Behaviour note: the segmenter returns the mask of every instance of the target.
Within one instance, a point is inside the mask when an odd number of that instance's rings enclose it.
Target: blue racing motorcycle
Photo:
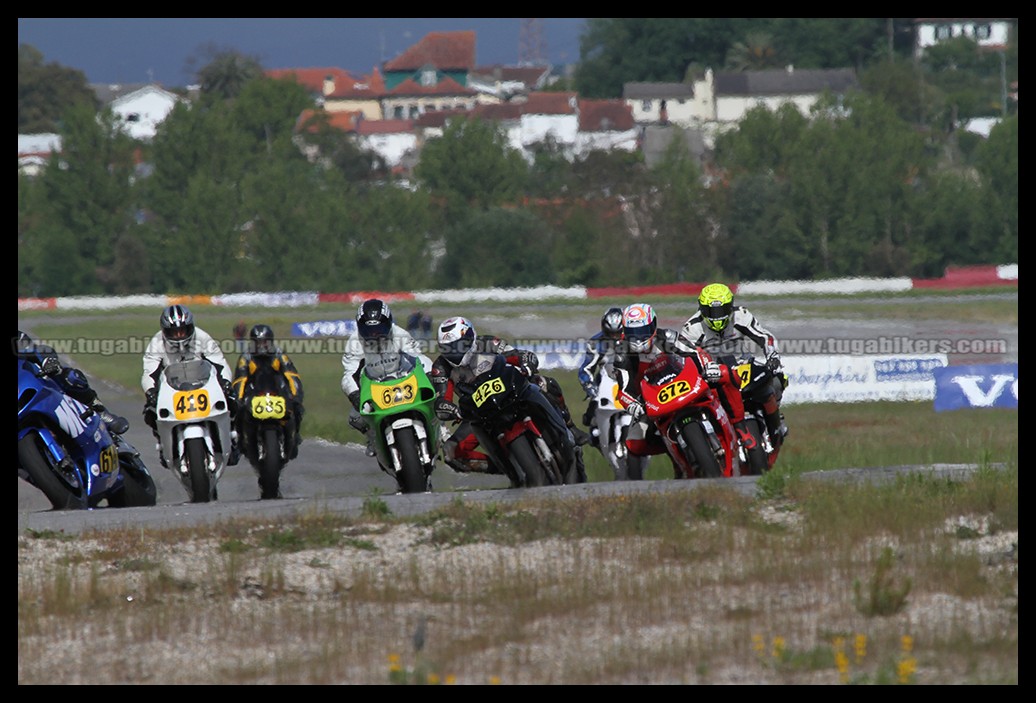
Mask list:
[[[156,504],[156,486],[137,450],[119,435],[111,433],[98,413],[70,396],[33,361],[18,358],[18,476],[42,491],[55,509],[91,509],[105,501],[109,507],[151,506]]]

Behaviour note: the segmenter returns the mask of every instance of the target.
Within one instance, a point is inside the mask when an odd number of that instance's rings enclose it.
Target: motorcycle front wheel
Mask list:
[[[138,457],[120,457],[120,471],[123,477],[122,487],[108,498],[108,506],[117,508],[154,506],[157,502],[157,496],[156,487],[153,479]]]
[[[85,492],[86,488],[82,485],[75,486],[64,480],[60,476],[43,455],[34,434],[29,434],[18,442],[18,457],[20,464],[30,476],[34,485],[41,490],[56,510],[86,509],[88,501]]]
[[[206,457],[207,453],[204,438],[192,438],[185,441],[185,454],[192,493],[191,503],[205,503],[210,502],[210,474],[206,465]]]
[[[759,421],[753,418],[746,418],[746,424],[753,439],[755,446],[746,450],[748,461],[747,471],[742,472],[746,475],[759,476],[767,470],[768,460],[766,453],[763,447],[763,436]]]
[[[399,453],[401,467],[397,475],[397,480],[403,493],[418,493],[428,491],[427,477],[419,457],[416,434],[410,427],[396,432],[395,437],[395,446]]]
[[[547,475],[540,461],[536,452],[529,442],[528,437],[523,433],[509,445],[508,450],[511,461],[516,463],[525,477],[524,487],[538,487],[546,485]]]
[[[696,466],[695,473],[695,478],[718,478],[722,476],[722,471],[703,428],[698,422],[690,422],[680,430],[687,446],[686,452],[689,463]]]
[[[267,427],[262,430],[261,440],[263,444],[263,456],[258,465],[259,483],[261,494],[260,498],[263,500],[280,498],[279,478],[283,465],[281,454],[281,434],[277,427]]]

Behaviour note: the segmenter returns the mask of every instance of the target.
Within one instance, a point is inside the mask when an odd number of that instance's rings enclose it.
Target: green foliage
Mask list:
[[[874,573],[869,582],[867,592],[864,594],[862,583],[857,579],[853,585],[855,606],[860,613],[868,617],[893,615],[901,611],[904,606],[912,586],[911,578],[906,578],[897,586],[896,581],[890,573],[895,562],[895,555],[891,547],[885,547],[878,558]]]
[[[437,275],[438,284],[444,287],[461,288],[486,287],[490,286],[519,287],[553,283],[555,279],[551,250],[551,235],[544,223],[529,212],[499,209],[473,212],[445,231],[446,252]]]
[[[451,212],[457,215],[466,208],[484,209],[512,201],[519,195],[526,180],[526,165],[521,155],[509,147],[504,134],[495,123],[475,118],[450,120],[440,138],[429,141],[423,148],[420,161],[415,169],[415,179],[434,195],[447,201]]]
[[[18,51],[18,134],[55,133],[59,131],[65,112],[72,107],[83,106],[95,112],[99,106],[96,95],[89,85],[83,71],[62,66],[54,62],[45,63],[43,55],[33,46],[19,43]]]

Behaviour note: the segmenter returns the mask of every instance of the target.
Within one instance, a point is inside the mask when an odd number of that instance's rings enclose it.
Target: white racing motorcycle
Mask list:
[[[643,480],[649,457],[634,456],[629,453],[625,441],[633,419],[618,400],[618,383],[607,373],[599,373],[597,380],[597,400],[594,418],[594,431],[596,445],[613,470],[616,480]]]
[[[218,370],[206,358],[192,357],[171,364],[163,369],[159,381],[156,407],[158,432],[163,463],[175,474],[185,488],[191,503],[204,503],[217,499],[217,484],[231,457],[232,447],[232,429],[227,401],[221,386]]]

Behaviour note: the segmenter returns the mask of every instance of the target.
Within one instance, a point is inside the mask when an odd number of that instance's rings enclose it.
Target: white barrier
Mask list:
[[[948,357],[944,354],[925,355],[875,355],[861,356],[843,355],[787,356],[781,358],[790,383],[784,393],[783,404],[830,402],[843,403],[886,400],[890,401],[931,400],[935,397],[934,370],[948,366]]]

